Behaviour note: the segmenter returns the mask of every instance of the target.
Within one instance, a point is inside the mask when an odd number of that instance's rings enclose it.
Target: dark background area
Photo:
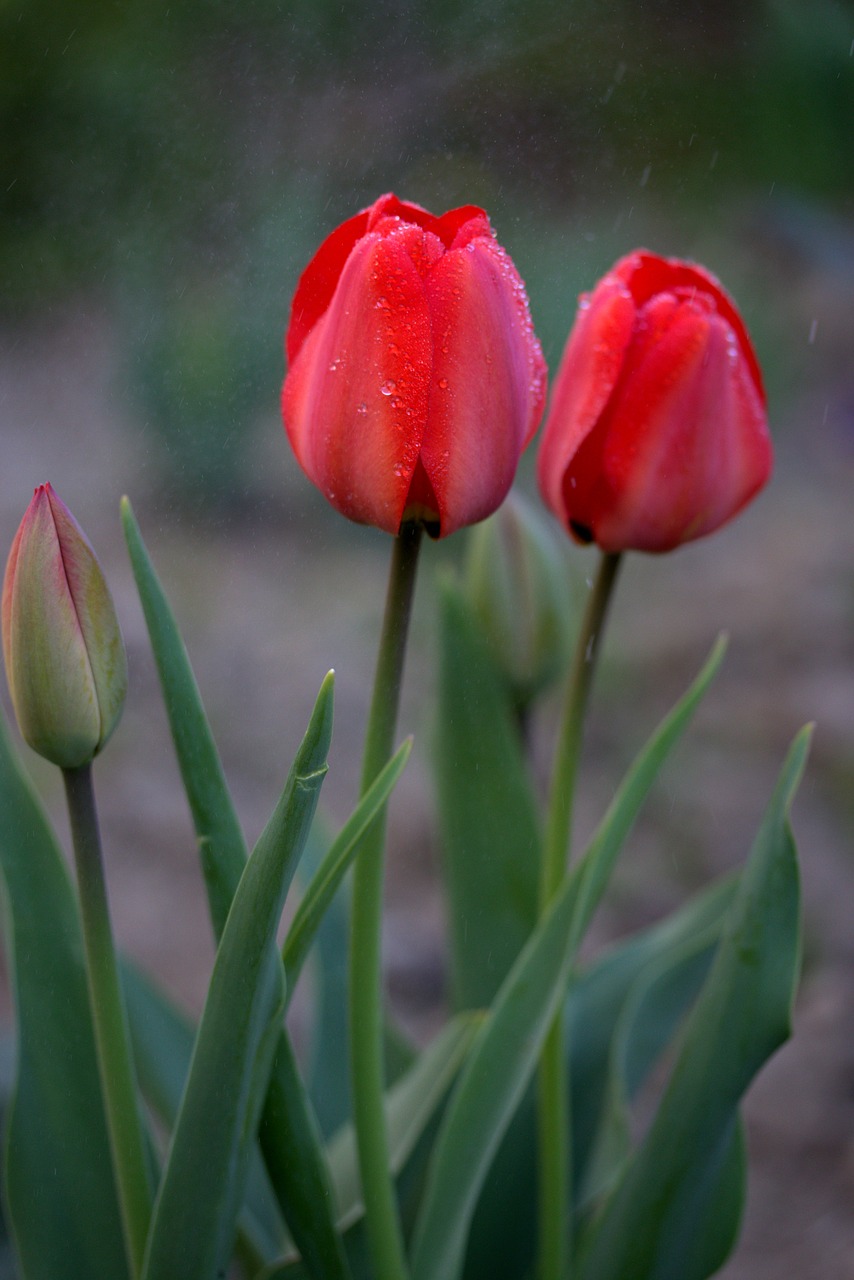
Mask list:
[[[616,258],[638,246],[705,262],[740,302],[766,375],[778,463],[773,483],[746,515],[716,536],[665,558],[631,557],[619,593],[589,731],[578,839],[593,826],[630,757],[697,668],[721,626],[733,636],[727,666],[634,838],[596,932],[599,942],[653,919],[714,875],[743,861],[789,739],[805,719],[818,721],[814,752],[795,814],[805,882],[805,975],[793,1042],[774,1059],[748,1102],[752,1181],[745,1233],[726,1280],[854,1278],[854,112],[854,5],[837,0],[555,2],[551,0],[404,0],[400,3],[137,1],[132,4],[5,0],[0,12],[0,545],[8,548],[34,485],[49,479],[89,532],[112,582],[131,657],[131,694],[123,723],[97,768],[117,929],[123,944],[198,1008],[212,956],[193,845],[117,521],[118,496],[128,491],[180,618],[249,838],[262,828],[326,667],[338,669],[337,737],[324,802],[340,818],[352,802],[389,542],[332,514],[292,463],[278,416],[283,334],[297,275],[326,232],[387,189],[434,210],[480,202],[523,275],[548,363],[555,370],[578,297]],[[463,536],[426,550],[401,725],[419,736],[392,818],[387,954],[393,997],[417,1035],[427,1036],[442,1011],[442,916],[429,792],[429,706],[435,656],[431,573],[463,555]],[[28,762],[64,835],[57,778],[28,753]],[[583,585],[593,553],[567,549],[567,579]],[[554,707],[545,707],[536,747],[547,758]],[[523,460],[519,484],[532,493],[532,455]]]

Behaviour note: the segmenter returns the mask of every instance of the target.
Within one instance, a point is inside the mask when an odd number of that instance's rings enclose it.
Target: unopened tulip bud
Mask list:
[[[119,721],[127,686],[127,668],[125,651],[109,589],[86,536],[48,483],[38,487],[15,537],[7,564],[2,597],[2,637],[7,677],[14,709],[23,738],[37,753],[63,768],[76,768],[89,762],[103,747]]]
[[[496,664],[507,680],[516,704],[523,708],[564,669],[572,627],[572,612],[566,565],[552,535],[551,529],[523,499],[513,493],[494,516],[471,531],[466,576],[469,598],[482,623]]]

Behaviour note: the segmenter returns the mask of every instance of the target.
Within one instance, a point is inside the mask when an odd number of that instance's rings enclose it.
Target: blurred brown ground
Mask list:
[[[744,860],[789,740],[804,721],[817,721],[814,750],[793,818],[802,858],[805,906],[805,968],[792,1039],[765,1070],[746,1102],[751,1170],[745,1230],[725,1280],[854,1280],[854,400],[854,365],[837,357],[776,426],[779,464],[772,486],[743,518],[715,537],[664,559],[631,558],[618,597],[590,724],[578,837],[593,826],[632,753],[695,672],[720,628],[731,632],[730,655],[675,763],[669,767],[631,842],[593,936],[596,944],[654,919],[708,879]],[[201,1005],[212,952],[193,839],[118,524],[118,496],[128,491],[181,624],[249,840],[258,834],[275,800],[324,671],[337,668],[336,734],[323,803],[342,819],[355,793],[358,755],[386,569],[387,540],[378,534],[356,532],[324,508],[292,463],[272,404],[255,471],[264,500],[216,526],[189,525],[160,500],[142,437],[119,407],[110,316],[85,302],[0,335],[0,404],[3,446],[0,473],[0,545],[8,547],[34,485],[49,478],[86,528],[110,577],[129,649],[132,685],[124,720],[97,770],[115,925],[121,943],[193,1010]],[[386,954],[391,992],[407,1026],[424,1039],[442,1018],[442,909],[431,824],[429,748],[434,642],[430,567],[454,554],[453,547],[428,547],[418,596],[400,732],[417,731],[417,751],[395,798],[391,829]],[[843,296],[838,280],[813,275],[801,283],[805,346],[809,345],[811,313],[824,316],[812,346],[845,340]],[[57,775],[27,752],[28,764],[66,842]]]

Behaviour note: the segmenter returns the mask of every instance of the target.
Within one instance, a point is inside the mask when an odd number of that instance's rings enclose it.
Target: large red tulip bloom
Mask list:
[[[532,328],[524,286],[510,258],[497,243],[485,212],[470,205],[437,216],[388,194],[337,228],[322,244],[301,277],[293,302],[286,342],[288,369],[282,396],[283,419],[293,448],[304,471],[338,510],[351,519],[397,534],[405,521],[421,519],[433,536],[445,536],[494,512],[509,491],[521,452],[540,423],[545,391],[545,364]]]
[[[538,480],[545,502],[580,542],[595,542],[609,553],[632,549],[661,553],[714,531],[738,513],[767,482],[773,465],[762,376],[747,330],[735,306],[716,279],[700,266],[639,251],[620,260],[589,295],[584,296],[555,382],[551,406],[538,459]]]

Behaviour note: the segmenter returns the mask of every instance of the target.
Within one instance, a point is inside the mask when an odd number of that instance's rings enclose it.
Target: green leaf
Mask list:
[[[228,1264],[245,1183],[246,1171],[280,1029],[285,1000],[281,963],[275,947],[275,934],[287,889],[309,831],[326,767],[332,720],[332,673],[324,681],[305,737],[299,749],[281,799],[246,866],[225,925],[194,1050],[192,1062],[155,1207],[143,1280],[207,1280]]]
[[[128,961],[122,964],[122,982],[139,1085],[144,1097],[169,1133],[173,1129],[188,1075],[196,1032],[192,1023],[153,982]],[[260,1154],[255,1149],[250,1156],[244,1205],[239,1217],[239,1233],[249,1241],[256,1252],[267,1258],[275,1256],[282,1251],[287,1239]]]
[[[572,956],[566,943],[575,903],[571,886],[565,884],[508,974],[475,1041],[442,1123],[428,1171],[423,1203],[416,1223],[412,1254],[412,1280],[454,1280],[461,1268],[470,1221],[491,1160],[531,1077],[545,1035],[565,989]]]
[[[630,1273],[634,1280],[701,1280],[724,1261],[734,1237],[741,1163],[737,1152],[737,1103],[760,1067],[789,1034],[791,1009],[800,956],[799,895],[795,849],[788,823],[788,812],[805,763],[809,734],[804,730],[791,749],[740,885],[715,961],[684,1032],[679,1056],[650,1130],[588,1236],[581,1274],[584,1280],[608,1280]]]
[[[585,1172],[608,1099],[609,1068],[613,1060],[612,1042],[623,1012],[636,990],[644,987],[649,973],[669,966],[697,938],[707,938],[709,948],[715,947],[737,887],[737,877],[729,875],[707,888],[661,922],[614,946],[575,979],[567,1005],[567,1031],[572,1066],[574,1165],[580,1176]],[[660,1038],[655,1049],[656,1054],[662,1050],[667,1040]],[[665,1031],[661,1020],[656,1018],[654,1024],[659,1033]],[[635,1088],[643,1081],[636,1076],[632,1082]]]
[[[170,726],[196,832],[215,937],[219,941],[246,859],[246,848],[188,658],[176,624],[143,543],[128,500],[123,499],[122,514],[125,535],[157,665]],[[318,1214],[323,1205],[324,1174],[318,1141],[312,1154],[309,1138],[314,1122],[296,1075],[285,1068],[293,1058],[285,1030],[276,1057],[269,1111],[265,1116],[266,1155],[272,1166],[278,1194],[292,1230],[308,1251],[317,1235]],[[291,1177],[283,1181],[284,1159],[276,1152],[288,1133],[278,1130],[286,1115],[289,1134],[301,1133],[305,1139],[301,1180]],[[327,1261],[334,1255],[341,1256],[329,1217],[324,1239]],[[310,1217],[315,1229],[311,1236],[306,1235],[307,1225],[299,1215],[298,1204],[320,1206]],[[251,1185],[259,1190],[262,1182],[254,1170]]]
[[[302,1081],[288,1036],[281,1035],[278,1041],[260,1128],[261,1145],[272,1182],[289,1222],[295,1243],[309,1274],[317,1280],[348,1280],[350,1273],[340,1235],[335,1228],[331,1200],[331,1184],[321,1148],[321,1134]]]
[[[667,757],[683,733],[720,666],[726,650],[726,637],[720,636],[694,682],[659,727],[633,763],[583,857],[569,877],[576,882],[576,907],[572,922],[571,945],[577,948],[605,891],[627,836]]]
[[[448,894],[452,997],[456,1008],[487,1007],[532,931],[537,918],[539,867],[541,841],[538,814],[507,690],[495,670],[487,648],[459,592],[447,581],[439,592],[440,615],[438,709],[435,760],[445,878]]]
[[[385,1105],[390,1167],[394,1176],[399,1174],[463,1064],[483,1015],[470,1013],[456,1015],[417,1058],[400,1079],[387,1093]],[[352,1126],[348,1124],[329,1143],[329,1163],[335,1188],[339,1222],[344,1230],[363,1214],[355,1137]]]
[[[464,1061],[482,1014],[457,1014],[418,1057],[386,1095],[385,1104],[390,1167],[394,1176],[399,1179],[406,1171]],[[347,1123],[333,1138],[328,1147],[328,1159],[335,1189],[337,1219],[340,1230],[352,1236],[364,1215],[353,1125]],[[264,1271],[265,1280],[302,1275],[300,1264],[291,1256]]]
[[[574,956],[633,822],[667,756],[683,732],[720,663],[724,647],[720,640],[696,681],[659,728],[630,769],[582,861],[571,871],[547,915],[543,918],[498,993],[488,1021],[473,1048],[438,1137],[413,1248],[413,1280],[452,1280],[461,1269],[471,1217],[494,1154],[527,1087],[543,1038],[565,989]]]
[[[591,1168],[587,1172],[581,1202],[597,1197],[614,1183],[631,1151],[630,1101],[677,1030],[685,1011],[695,999],[712,962],[720,934],[720,926],[716,924],[646,967],[634,983],[615,1026],[607,1072],[607,1093],[606,1104],[597,1130]]]
[[[735,890],[735,880],[731,876],[703,892],[663,921],[614,946],[574,979],[566,1003],[568,1054],[573,1102],[573,1165],[577,1182],[582,1182],[603,1110],[614,1029],[636,984],[643,981],[646,970],[665,962],[668,955],[677,953],[700,932],[718,937]],[[532,1263],[536,1240],[535,1196],[530,1193],[537,1177],[534,1090],[529,1089],[496,1155],[473,1219],[465,1268],[465,1280],[491,1280],[498,1274],[513,1276],[526,1274]]]
[[[311,879],[286,936],[282,951],[282,957],[288,991],[292,991],[320,924],[345,874],[357,853],[362,835],[388,799],[406,764],[411,750],[412,740],[407,739],[377,777],[337,835]]]
[[[120,503],[123,529],[155,659],[174,745],[197,836],[215,936],[219,939],[248,854],[244,838],[234,809],[186,649],[166,597],[143,542],[128,497]]]
[[[0,716],[0,860],[4,890],[4,938],[17,1019],[17,1059],[15,1085],[5,1122],[5,1210],[22,1273],[29,1280],[121,1280],[128,1275],[100,1088],[76,896],[50,826],[15,756]]]

